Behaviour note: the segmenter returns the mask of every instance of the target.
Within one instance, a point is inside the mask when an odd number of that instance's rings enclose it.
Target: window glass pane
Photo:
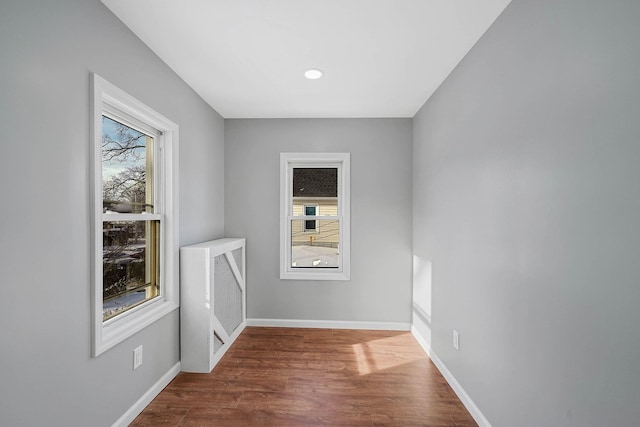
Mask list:
[[[338,219],[332,220],[318,220],[312,221],[317,223],[316,234],[305,233],[305,224],[306,220],[291,220],[291,268],[339,268],[339,232],[340,224]]]
[[[294,198],[301,197],[328,197],[337,198],[338,194],[338,183],[337,179],[338,173],[338,168],[293,168],[293,189],[292,193]]]
[[[160,221],[156,220],[148,221],[103,221],[103,321],[134,307],[159,295],[159,237]]]
[[[316,206],[305,206],[305,215],[307,215],[311,216],[316,215]]]
[[[111,118],[102,115],[102,166],[103,212],[133,213],[153,212],[153,167],[153,138]]]

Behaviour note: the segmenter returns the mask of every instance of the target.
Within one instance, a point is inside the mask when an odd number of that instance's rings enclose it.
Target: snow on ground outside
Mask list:
[[[339,267],[339,258],[338,249],[318,246],[301,245],[299,246],[292,246],[292,267],[298,267],[335,268]]]

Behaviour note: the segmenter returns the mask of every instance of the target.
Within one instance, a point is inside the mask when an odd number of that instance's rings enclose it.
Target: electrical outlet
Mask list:
[[[142,363],[143,361],[143,346],[141,345],[134,350],[133,355],[133,370],[137,369]]]
[[[457,330],[453,330],[453,342],[452,340],[453,347],[457,350],[461,349],[460,348],[460,336],[458,331]]]

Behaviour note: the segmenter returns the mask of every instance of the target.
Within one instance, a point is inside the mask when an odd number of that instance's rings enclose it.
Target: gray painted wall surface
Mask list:
[[[640,284],[640,166],[640,87],[638,80],[640,65],[640,2],[633,0],[604,2],[592,0],[514,0],[501,16],[414,119],[414,254],[424,262],[433,263],[432,347],[494,426],[637,426],[640,419]],[[461,350],[456,352],[450,343],[453,328],[461,332]]]
[[[145,392],[179,360],[178,315],[176,311],[97,358],[91,358],[89,208],[89,75],[94,71],[180,125],[180,244],[221,237],[223,230],[223,120],[97,0],[0,2],[0,323],[0,424],[7,426],[110,426]],[[140,344],[144,345],[144,364],[132,372],[132,350]]]
[[[247,120],[225,120],[225,235],[247,237],[247,309],[249,318],[359,321],[410,322],[411,311],[411,119],[321,119]],[[279,279],[279,152],[351,152],[351,281],[296,281]]]

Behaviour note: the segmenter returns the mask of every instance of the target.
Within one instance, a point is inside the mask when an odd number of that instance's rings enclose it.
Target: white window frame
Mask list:
[[[92,234],[92,264],[91,287],[93,332],[92,337],[92,356],[96,357],[171,312],[179,308],[179,279],[178,262],[179,250],[178,227],[178,138],[179,126],[96,74],[91,74],[91,160]],[[154,169],[158,171],[154,196],[159,206],[155,214],[144,214],[145,219],[153,220],[161,217],[160,244],[160,295],[148,301],[103,322],[103,256],[102,239],[103,221],[132,220],[140,220],[141,214],[104,214],[102,196],[102,113],[112,116],[120,113],[158,131],[159,159],[155,159]]]
[[[350,153],[280,153],[280,233],[281,237],[280,250],[280,279],[289,280],[350,280]],[[292,207],[292,191],[293,169],[303,167],[332,168],[338,168],[338,217],[340,222],[339,267],[334,269],[322,268],[297,268],[291,267],[291,219],[297,219],[301,220],[310,219],[319,221],[325,219],[335,219],[335,216],[293,216]]]

